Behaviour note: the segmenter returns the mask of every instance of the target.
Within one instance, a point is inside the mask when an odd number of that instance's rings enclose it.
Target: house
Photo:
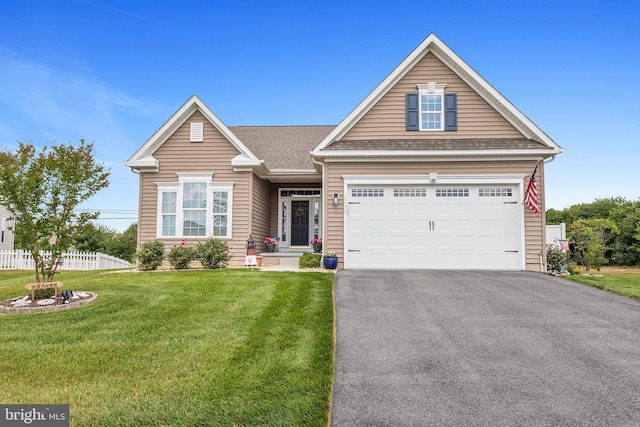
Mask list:
[[[14,247],[14,234],[12,230],[14,222],[12,218],[13,216],[10,211],[5,208],[6,207],[0,205],[0,251],[5,250],[13,251]]]
[[[263,237],[278,235],[282,252],[308,250],[313,236],[323,237],[323,250],[338,253],[341,268],[386,268],[544,270],[545,256],[544,166],[563,150],[549,137],[432,33],[336,126],[227,126],[196,96],[191,97],[125,164],[140,175],[139,243],[159,239],[169,246],[188,238],[191,242],[213,236],[226,240],[232,248],[235,262],[243,263],[247,238],[254,236],[259,251],[264,250]],[[539,215],[522,202],[534,170]]]

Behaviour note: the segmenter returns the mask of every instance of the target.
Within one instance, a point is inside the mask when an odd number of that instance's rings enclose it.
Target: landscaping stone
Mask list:
[[[56,303],[56,300],[54,299],[43,299],[38,301],[37,300],[37,305],[41,306],[45,306],[52,305]]]

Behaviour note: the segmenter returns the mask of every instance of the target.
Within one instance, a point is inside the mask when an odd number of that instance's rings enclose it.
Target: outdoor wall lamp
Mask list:
[[[338,193],[334,193],[333,196],[333,204],[334,206],[338,206],[339,204],[339,195]]]

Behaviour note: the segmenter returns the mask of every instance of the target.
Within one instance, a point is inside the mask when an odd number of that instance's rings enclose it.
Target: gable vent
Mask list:
[[[190,123],[190,142],[203,142],[203,123]]]

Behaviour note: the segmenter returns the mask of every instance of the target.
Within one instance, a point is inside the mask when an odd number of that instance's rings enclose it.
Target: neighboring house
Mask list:
[[[0,250],[14,250],[14,234],[12,230],[14,221],[9,219],[14,216],[4,207],[0,205]]]
[[[125,164],[140,173],[139,243],[159,239],[169,246],[186,239],[195,242],[213,235],[229,242],[236,262],[243,263],[247,238],[252,235],[261,251],[264,236],[280,236],[280,251],[302,251],[311,248],[309,241],[316,235],[323,238],[323,250],[338,253],[341,268],[400,268],[542,270],[545,259],[544,163],[563,151],[560,147],[432,33],[337,126],[227,126],[195,95],[187,101]],[[536,177],[540,216],[522,203],[526,187],[539,159]]]

